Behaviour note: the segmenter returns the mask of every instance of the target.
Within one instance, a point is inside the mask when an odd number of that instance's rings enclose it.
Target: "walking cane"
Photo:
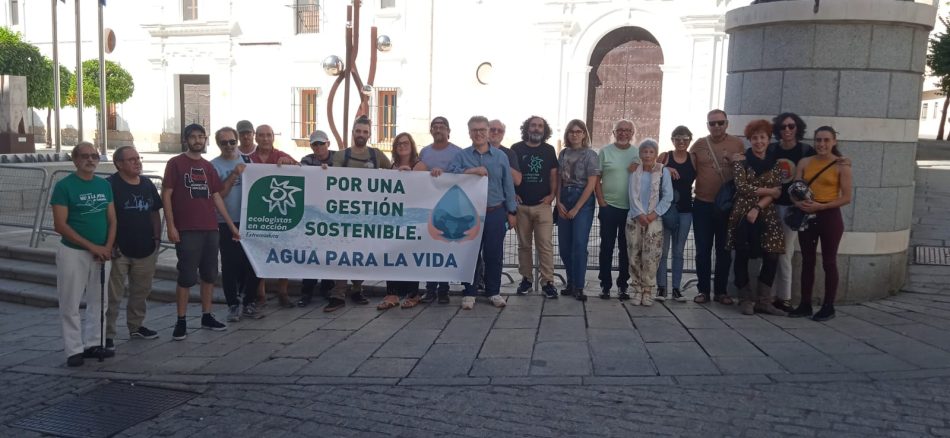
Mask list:
[[[104,320],[105,316],[105,261],[101,261],[100,264],[100,308],[100,349],[98,353],[98,361],[103,363],[106,352],[104,343],[105,341],[105,324]]]

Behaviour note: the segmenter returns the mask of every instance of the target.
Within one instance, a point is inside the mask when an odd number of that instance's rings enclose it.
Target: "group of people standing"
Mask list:
[[[586,123],[575,119],[566,124],[561,153],[548,143],[553,131],[544,117],[531,116],[520,125],[521,141],[508,148],[501,145],[507,127],[500,121],[474,115],[467,124],[471,146],[463,148],[451,143],[449,121],[440,115],[429,123],[433,142],[420,150],[409,132],[395,135],[391,156],[369,145],[371,121],[364,116],[354,121],[350,146],[334,153],[327,134],[318,130],[309,135],[312,152],[299,161],[274,148],[272,128],[243,121],[213,133],[221,155],[210,161],[203,158],[208,137],[202,125],[188,125],[182,132],[183,152],[167,162],[161,192],[142,173],[141,159],[134,147],[121,147],[112,155],[117,172],[106,180],[94,176],[100,157],[92,143],[79,143],[70,154],[77,171],[56,184],[51,199],[55,228],[63,240],[57,254],[57,275],[67,366],[81,366],[84,358],[113,356],[118,304],[128,291],[127,323],[131,338],[155,339],[158,334],[142,325],[162,234],[159,210],[164,209],[166,232],[178,255],[176,341],[188,337],[186,314],[190,287],[200,285],[202,329],[223,330],[227,327],[210,312],[220,253],[222,284],[228,306],[228,322],[260,318],[262,284],[240,245],[241,176],[248,163],[424,171],[437,178],[445,172],[477,175],[488,178],[487,204],[478,261],[472,281],[463,283],[462,309],[473,309],[480,290],[496,308],[507,305],[500,293],[504,241],[508,228],[517,230],[520,295],[534,289],[535,252],[542,294],[549,299],[559,298],[554,283],[553,226],[557,224],[559,252],[566,272],[566,287],[559,293],[584,301],[590,231],[596,211],[600,227],[599,269],[600,299],[610,299],[612,286],[618,286],[617,299],[648,307],[656,300],[686,301],[681,291],[685,244],[692,225],[696,249],[697,303],[734,304],[726,289],[732,265],[742,312],[811,317],[816,249],[821,242],[826,294],[815,320],[833,318],[837,280],[836,253],[844,228],[839,208],[851,201],[851,170],[838,150],[835,130],[827,126],[816,129],[814,148],[802,142],[806,127],[802,118],[790,113],[749,123],[744,133],[751,147],[726,132],[729,118],[719,109],[707,114],[708,135],[693,142],[691,130],[681,125],[672,132],[673,151],[660,153],[657,141],[646,138],[634,149],[635,123],[622,119],[613,126],[614,142],[594,152]],[[360,280],[304,279],[299,301],[290,303],[283,280],[279,297],[282,305],[308,307],[317,288],[328,298],[323,311],[334,312],[350,302],[368,304]],[[448,282],[425,282],[391,281],[377,309],[410,308],[420,303],[450,303]],[[802,250],[801,304],[791,308],[791,259],[796,235]],[[793,207],[811,219],[806,229],[793,229],[780,219]],[[788,187],[796,180],[807,181],[813,195],[802,199],[790,197]],[[756,285],[749,283],[748,260],[763,259]],[[720,190],[734,184],[731,209],[722,207]],[[80,328],[79,304],[85,294],[86,320]],[[615,247],[620,268],[614,282]],[[668,278],[667,257],[672,257],[672,279]]]

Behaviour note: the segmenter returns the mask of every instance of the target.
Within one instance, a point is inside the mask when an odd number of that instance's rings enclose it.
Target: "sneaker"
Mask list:
[[[308,295],[302,295],[300,299],[297,301],[296,305],[299,307],[307,307],[312,301],[312,296]]]
[[[824,304],[818,312],[814,314],[811,319],[817,322],[826,321],[835,318],[835,310],[833,305],[828,304]]]
[[[573,293],[573,295],[577,301],[587,301],[587,297],[582,288],[574,288]],[[608,297],[609,299],[609,295],[608,293]]]
[[[641,305],[643,298],[643,293],[641,292],[634,292],[628,304],[634,305],[637,306]]]
[[[110,351],[115,351],[115,347],[114,340],[111,338],[107,338],[105,344],[105,349],[106,349]]]
[[[327,313],[336,311],[344,307],[346,301],[338,298],[330,297],[327,304],[324,308],[323,311]]]
[[[517,295],[523,295],[529,292],[533,287],[532,283],[528,279],[523,277],[516,291]]]
[[[251,319],[259,319],[265,316],[259,311],[254,303],[252,303],[246,306],[245,306],[242,313],[243,317]]]
[[[448,304],[450,303],[449,292],[447,291],[441,291],[436,295],[438,295],[437,302],[440,304]]]
[[[226,330],[227,326],[215,319],[214,315],[211,313],[205,313],[202,315],[201,326],[202,328],[217,331],[221,331]]]
[[[565,288],[560,291],[560,295],[567,296],[572,296],[574,293],[574,287],[571,285],[567,285]]]
[[[350,296],[350,300],[354,303],[356,304],[365,305],[369,304],[369,300],[363,295],[361,291],[356,291]]]
[[[229,307],[227,319],[228,322],[236,322],[240,321],[241,316],[240,305],[231,305]]]
[[[659,302],[662,302],[666,300],[667,296],[666,290],[665,287],[658,287],[656,295],[654,299]]]
[[[801,303],[798,307],[791,312],[788,313],[788,316],[793,318],[806,317],[811,317],[813,312],[811,305],[805,303]]]
[[[463,296],[461,304],[461,308],[464,310],[472,310],[475,304],[475,297],[471,296]]]
[[[82,354],[82,358],[110,358],[114,356],[115,352],[98,346],[86,348]]]
[[[179,341],[184,340],[187,336],[187,326],[185,318],[180,318],[176,323],[173,333],[173,340]]]
[[[641,294],[642,298],[641,303],[642,306],[652,306],[654,302],[654,298],[652,292],[648,291]]]
[[[75,367],[82,366],[84,363],[83,353],[78,353],[68,357],[66,362],[68,367]]]
[[[621,289],[618,294],[618,300],[622,301],[626,301],[631,299],[630,295],[627,293],[626,289]]]
[[[551,282],[542,287],[542,290],[547,298],[552,299],[557,299],[558,297],[558,293],[556,289]]]
[[[491,302],[495,307],[502,308],[506,306],[506,300],[500,295],[494,295],[489,298]]]
[[[436,291],[432,290],[427,290],[423,296],[420,300],[421,303],[423,303],[427,304],[436,301],[437,297]]]
[[[604,287],[599,295],[599,296],[601,299],[608,300],[610,299],[610,289]]]
[[[685,302],[687,301],[686,297],[683,296],[681,292],[678,288],[674,288],[673,290],[672,288],[672,298],[674,301],[681,302]]]
[[[785,312],[788,313],[792,312],[794,309],[790,304],[789,300],[774,299],[772,306],[776,308]]]
[[[159,337],[159,334],[155,331],[149,329],[143,326],[141,326],[135,331],[129,334],[131,338],[151,339],[155,339]]]

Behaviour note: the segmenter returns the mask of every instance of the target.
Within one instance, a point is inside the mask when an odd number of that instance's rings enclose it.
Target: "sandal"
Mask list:
[[[709,302],[709,297],[708,295],[703,293],[699,293],[694,297],[693,302],[699,304],[703,304]]]
[[[715,296],[714,300],[719,303],[725,305],[731,305],[735,304],[734,300],[729,296],[725,294],[721,294]]]
[[[386,295],[383,301],[380,302],[377,306],[377,310],[387,310],[391,308],[395,307],[399,305],[399,299],[397,295]]]
[[[420,297],[416,296],[412,296],[414,297],[409,297],[402,301],[401,308],[406,309],[412,308],[419,304],[420,302]]]

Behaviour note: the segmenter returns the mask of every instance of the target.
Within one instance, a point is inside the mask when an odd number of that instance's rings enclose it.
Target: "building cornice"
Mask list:
[[[227,36],[231,35],[235,25],[228,21],[209,21],[195,22],[189,21],[187,22],[168,24],[144,24],[140,26],[149,32],[150,36],[156,38],[179,37],[202,36]]]

